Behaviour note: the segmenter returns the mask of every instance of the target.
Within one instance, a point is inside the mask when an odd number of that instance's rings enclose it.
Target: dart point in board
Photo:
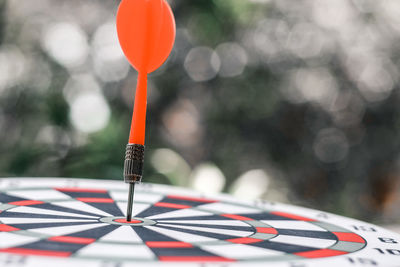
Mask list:
[[[174,16],[170,7],[165,0],[122,0],[118,9],[116,21],[118,37],[122,49],[130,64],[138,71],[138,78],[136,90],[134,107],[129,138],[129,142],[126,148],[124,167],[124,181],[129,184],[129,189],[127,215],[127,221],[131,221],[134,197],[135,183],[140,182],[143,174],[143,168],[145,144],[146,111],[147,105],[147,75],[161,66],[168,57],[173,47],[176,33],[176,29]]]

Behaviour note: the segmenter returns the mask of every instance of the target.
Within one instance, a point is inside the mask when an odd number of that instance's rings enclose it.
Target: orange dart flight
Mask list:
[[[174,17],[170,7],[165,0],[123,0],[120,5],[117,16],[117,29],[119,41],[123,51],[130,63],[139,73],[135,99],[134,110],[132,120],[129,143],[140,144],[144,145],[145,135],[146,106],[147,92],[147,74],[152,72],[162,65],[169,55],[172,49],[175,40],[176,30]]]
[[[172,49],[175,40],[176,30],[174,17],[170,7],[165,0],[122,0],[119,7],[117,15],[117,31],[120,44],[125,55],[131,64],[138,72],[138,78],[129,141],[126,150],[124,169],[124,178],[125,182],[130,184],[129,190],[127,216],[127,221],[131,221],[134,191],[134,184],[141,181],[143,168],[145,135],[147,98],[147,74],[152,72],[162,65],[169,55]]]

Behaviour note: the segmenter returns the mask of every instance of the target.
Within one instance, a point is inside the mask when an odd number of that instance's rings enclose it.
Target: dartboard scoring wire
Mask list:
[[[165,0],[122,0],[119,7],[117,15],[117,31],[120,44],[125,55],[131,64],[138,72],[138,79],[135,97],[134,109],[132,119],[129,140],[126,150],[124,169],[124,178],[125,182],[130,184],[129,191],[127,213],[127,221],[131,220],[134,195],[134,186],[136,182],[140,182],[142,178],[144,154],[146,115],[147,97],[147,74],[152,72],[162,65],[167,58],[171,51],[174,43],[176,32],[175,21],[171,8]]]

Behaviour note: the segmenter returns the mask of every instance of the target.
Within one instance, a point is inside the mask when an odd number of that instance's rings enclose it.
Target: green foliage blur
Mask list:
[[[399,183],[400,113],[399,76],[400,56],[400,3],[396,1],[367,1],[345,0],[326,1],[246,0],[170,0],[177,22],[177,36],[174,50],[166,63],[149,77],[149,89],[146,142],[145,181],[178,185],[211,192],[225,191],[244,198],[259,197],[313,207],[366,220],[387,223],[399,223],[400,187]],[[0,175],[4,177],[72,177],[122,180],[124,154],[129,132],[137,74],[128,64],[118,46],[115,29],[115,16],[119,1],[41,0],[0,0]]]

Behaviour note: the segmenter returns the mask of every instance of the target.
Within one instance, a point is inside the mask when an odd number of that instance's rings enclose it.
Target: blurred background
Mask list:
[[[400,92],[399,87],[400,45],[400,1],[348,0],[294,0],[170,0],[177,22],[176,46],[166,63],[149,77],[149,88],[144,181],[188,187],[210,193],[227,192],[243,199],[261,198],[320,209],[396,228],[400,221]],[[129,65],[121,51],[116,36],[115,16],[119,1],[83,0],[0,0],[0,177],[37,176],[79,177],[122,180],[123,160],[129,132],[137,74]]]

